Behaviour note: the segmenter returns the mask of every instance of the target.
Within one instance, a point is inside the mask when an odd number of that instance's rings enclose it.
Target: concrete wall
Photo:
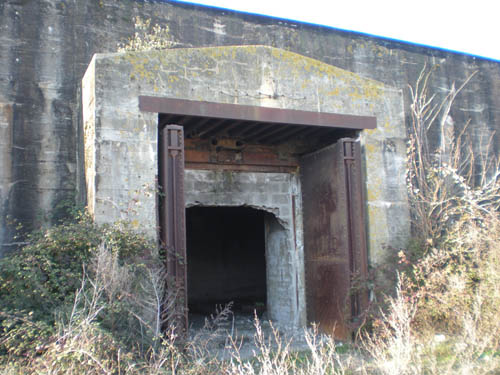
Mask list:
[[[134,17],[140,15],[162,25],[168,25],[178,47],[189,47],[235,45],[269,45],[301,54],[378,81],[402,91],[405,99],[404,117],[409,118],[408,84],[414,84],[424,64],[437,64],[435,74],[430,83],[433,91],[441,98],[455,80],[459,84],[472,72],[478,70],[477,74],[458,98],[452,114],[458,132],[467,120],[471,120],[470,133],[477,147],[497,129],[500,121],[500,66],[498,62],[351,33],[281,20],[164,1],[104,0],[6,0],[0,2],[0,38],[2,45],[0,53],[0,103],[12,103],[12,144],[2,148],[9,151],[11,158],[1,158],[1,174],[10,169],[11,189],[0,197],[0,243],[5,250],[11,247],[13,227],[7,228],[6,217],[10,215],[24,224],[27,229],[58,218],[65,213],[54,209],[58,203],[84,199],[83,156],[83,137],[80,102],[80,82],[94,53],[116,51],[117,44],[134,34]],[[500,132],[496,132],[494,146],[497,152],[500,144]],[[389,143],[384,149],[393,150]],[[390,152],[385,159],[390,162]]]
[[[88,203],[97,221],[111,221],[126,217],[153,235],[156,227],[154,191],[157,168],[157,114],[138,111],[138,95],[147,95],[235,104],[372,116],[377,118],[377,129],[360,133],[367,186],[368,236],[372,264],[385,262],[387,243],[396,248],[405,246],[409,233],[409,219],[405,183],[405,133],[402,91],[377,82],[297,54],[265,46],[239,46],[206,48],[176,49],[143,53],[120,53],[95,56],[84,79],[84,85],[96,95],[82,94],[94,104],[84,103],[84,109],[95,105],[95,111],[83,117],[86,127],[85,149],[91,150],[89,160],[90,169],[86,170],[87,180]],[[86,128],[92,122],[95,128]]]
[[[0,103],[0,159],[1,163],[0,174],[0,212],[9,212],[8,202],[10,194],[16,183],[12,179],[12,169],[13,125],[13,110],[12,103]],[[7,219],[6,215],[4,216],[0,216],[0,241],[5,238],[9,238]]]

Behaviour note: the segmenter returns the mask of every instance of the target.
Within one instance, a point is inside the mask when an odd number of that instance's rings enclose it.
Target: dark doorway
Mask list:
[[[186,211],[187,249],[187,263],[188,305],[190,314],[197,314],[208,315],[214,313],[216,305],[224,305],[233,301],[233,312],[238,313],[248,313],[253,314],[254,309],[261,313],[266,305],[266,270],[265,247],[265,212],[246,207],[190,207]]]

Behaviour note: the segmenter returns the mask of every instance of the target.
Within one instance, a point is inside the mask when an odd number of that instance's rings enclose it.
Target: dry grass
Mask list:
[[[458,89],[453,86],[442,102],[435,104],[435,98],[428,93],[428,83],[433,71],[424,69],[415,87],[411,90],[413,98],[412,111],[413,119],[408,152],[408,188],[413,220],[413,230],[420,249],[400,253],[400,262],[407,267],[399,280],[396,296],[388,298],[388,309],[375,324],[375,330],[364,337],[363,345],[371,355],[373,371],[388,374],[483,374],[500,372],[500,321],[499,317],[500,305],[500,171],[498,159],[491,157],[490,140],[483,143],[477,158],[471,143],[464,136],[466,127],[454,137],[455,130],[450,128],[449,112],[456,96],[472,77],[468,78]],[[432,149],[428,134],[437,129],[442,139],[436,148]]]
[[[491,232],[478,229],[477,233],[469,233],[470,240],[480,245],[475,253],[468,252],[467,261],[473,262],[475,284],[471,286],[469,272],[452,272],[448,267],[451,260],[455,260],[457,253],[432,252],[415,265],[422,274],[429,278],[427,284],[415,287],[416,277],[401,276],[395,297],[388,298],[388,306],[381,320],[376,323],[374,331],[364,336],[358,347],[353,347],[346,353],[340,354],[334,340],[310,331],[305,332],[308,351],[297,353],[290,350],[290,342],[283,340],[275,328],[268,336],[256,319],[255,352],[252,358],[244,359],[238,349],[237,340],[228,335],[227,341],[232,344],[232,359],[220,360],[214,355],[211,343],[220,332],[217,327],[230,312],[224,308],[219,317],[214,317],[206,331],[184,347],[176,346],[175,331],[157,335],[148,341],[149,346],[126,347],[109,332],[101,327],[100,315],[108,303],[109,293],[120,295],[119,289],[131,294],[130,273],[114,262],[112,254],[99,254],[98,274],[91,278],[87,275],[75,298],[74,307],[68,321],[61,325],[60,333],[45,350],[28,362],[11,363],[3,368],[5,374],[211,374],[244,375],[299,374],[306,375],[329,374],[483,374],[499,372],[500,360],[498,356],[500,282],[499,242],[497,236],[498,221],[491,224]],[[149,326],[145,321],[156,315],[146,311],[144,317],[136,318],[141,309],[136,309],[132,315],[147,329],[156,326],[154,318]],[[150,305],[144,302],[140,306]]]

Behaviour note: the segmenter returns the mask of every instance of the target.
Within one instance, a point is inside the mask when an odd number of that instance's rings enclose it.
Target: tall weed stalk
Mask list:
[[[482,149],[477,152],[466,135],[467,125],[457,132],[449,114],[455,98],[473,77],[474,72],[456,89],[454,84],[445,98],[439,102],[428,90],[433,70],[424,68],[414,87],[410,87],[412,118],[407,155],[408,167],[407,182],[416,246],[410,251],[401,251],[399,257],[406,270],[400,277],[396,295],[388,299],[388,310],[375,325],[374,333],[364,338],[364,346],[372,356],[376,369],[385,374],[418,374],[489,373],[500,370],[499,346],[500,324],[498,313],[500,309],[500,216],[500,164],[490,148],[491,139],[480,142]],[[440,142],[431,142],[430,134],[440,134]]]

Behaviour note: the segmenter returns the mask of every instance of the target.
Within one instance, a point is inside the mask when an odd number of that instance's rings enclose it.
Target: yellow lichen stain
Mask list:
[[[356,99],[377,99],[382,96],[383,84],[375,81],[360,77],[354,73],[326,64],[320,61],[291,52],[273,48],[271,50],[271,54],[276,58],[289,63],[292,68],[291,74],[299,75],[302,70],[309,74],[320,73],[329,77],[339,79],[345,82],[347,86],[358,88],[351,92],[350,96]]]
[[[377,207],[368,206],[368,218],[370,234],[370,244],[379,244],[380,241],[380,237],[385,237],[383,232],[387,231],[387,227],[386,216],[385,212]]]
[[[361,80],[358,82],[358,86],[353,86],[351,90],[348,94],[351,98],[359,100],[363,99],[374,100],[381,98],[382,94],[382,89],[379,85],[375,84],[371,81],[367,80]]]
[[[362,99],[363,97],[360,92],[358,88],[357,87],[353,87],[351,92],[347,95],[354,99]]]
[[[291,72],[297,74],[299,70],[304,70],[307,72],[315,72],[324,73],[331,76],[336,76],[341,74],[342,70],[333,66],[329,65],[317,60],[301,55],[292,52],[274,48],[272,48],[271,51],[272,56],[282,61],[288,62],[292,67],[296,71]]]
[[[383,46],[373,44],[371,47],[372,52],[378,57],[382,57],[382,56],[390,54],[391,51],[387,48]]]
[[[352,45],[348,45],[346,49],[348,50],[346,51],[350,54],[353,54],[353,47]]]
[[[338,96],[340,92],[340,89],[339,88],[335,88],[335,89],[328,92],[327,91],[327,95],[332,96]]]
[[[146,53],[127,53],[121,57],[132,66],[132,70],[129,76],[131,80],[138,78],[138,77],[151,83],[155,82],[158,72],[161,68],[161,64],[158,63],[159,57],[158,51],[150,51]]]
[[[321,79],[328,79],[330,83],[336,86],[335,82],[341,83],[339,87],[326,92],[327,95],[334,96],[345,94],[356,100],[372,100],[381,98],[384,86],[379,82],[360,77],[356,74],[308,57],[288,51],[267,46],[225,46],[223,47],[210,47],[178,49],[137,53],[128,53],[121,55],[122,59],[128,62],[132,67],[130,79],[145,79],[153,84],[157,83],[159,73],[163,70],[172,70],[172,66],[182,66],[205,67],[203,75],[209,77],[214,75],[213,66],[217,64],[217,60],[226,59],[249,61],[255,60],[256,55],[268,55],[278,60],[282,71],[296,78],[313,75]],[[167,78],[167,83],[175,83],[181,78],[171,73]],[[346,46],[350,54],[357,46],[364,49],[364,44],[358,44]],[[196,71],[189,71],[189,76],[198,77],[200,73]],[[311,83],[302,79],[302,88],[306,88]]]
[[[368,129],[364,130],[364,134],[365,133],[368,135],[373,135],[377,132],[377,128],[373,129]]]
[[[365,149],[365,152],[367,156],[368,159],[370,154],[375,154],[378,150],[377,151],[377,146],[373,143],[368,143],[364,145]]]
[[[378,189],[377,193],[373,187],[369,187],[367,190],[367,200],[370,201],[375,201],[380,199],[380,192]]]
[[[365,98],[370,99],[377,99],[381,97],[382,95],[382,90],[380,86],[376,85],[369,81],[364,81],[362,88],[364,95]]]
[[[370,201],[376,201],[382,199],[383,195],[383,191],[382,186],[383,186],[382,179],[377,177],[376,178],[372,178],[368,184],[367,189],[367,200]]]

